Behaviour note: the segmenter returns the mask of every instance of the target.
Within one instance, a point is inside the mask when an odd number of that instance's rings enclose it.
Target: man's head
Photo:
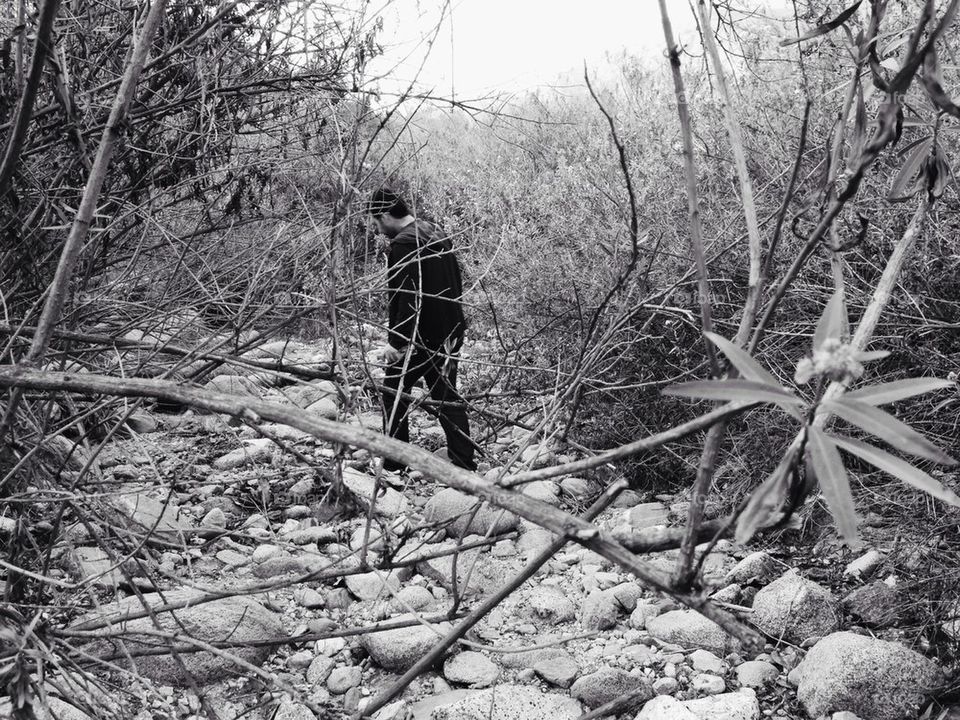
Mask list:
[[[379,188],[371,197],[368,203],[368,212],[374,219],[380,232],[389,238],[393,238],[405,227],[415,220],[408,206],[400,196],[388,188]]]

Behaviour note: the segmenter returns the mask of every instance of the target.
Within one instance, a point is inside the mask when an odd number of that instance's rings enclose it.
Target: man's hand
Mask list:
[[[379,353],[384,364],[391,365],[400,361],[404,356],[404,351],[397,349],[390,345],[387,345],[380,348]]]

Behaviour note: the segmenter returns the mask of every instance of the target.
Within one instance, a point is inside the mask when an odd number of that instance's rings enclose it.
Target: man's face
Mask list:
[[[393,224],[388,221],[388,215],[379,215],[374,217],[374,222],[378,233],[386,236],[386,237],[391,239],[396,236],[397,231]]]

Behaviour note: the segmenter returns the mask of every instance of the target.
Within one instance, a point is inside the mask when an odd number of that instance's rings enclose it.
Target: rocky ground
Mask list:
[[[135,435],[111,442],[100,457],[104,535],[98,542],[84,523],[74,522],[57,548],[55,578],[88,580],[84,593],[63,598],[86,651],[137,671],[97,670],[107,691],[90,701],[114,716],[142,720],[205,717],[294,720],[353,716],[399,678],[451,627],[442,617],[455,603],[467,610],[516,574],[553,536],[528,522],[486,506],[469,518],[472,499],[417,476],[385,475],[371,513],[375,465],[363,450],[344,457],[341,499],[328,493],[335,449],[287,426],[266,426],[268,439],[221,416],[140,411],[130,419]],[[871,548],[854,557],[827,587],[810,568],[838,562],[836,553],[795,567],[788,554],[719,543],[704,565],[712,595],[764,633],[770,641],[760,654],[747,655],[719,626],[646,589],[593,552],[569,544],[473,630],[454,652],[377,714],[380,719],[570,720],[620,697],[628,701],[614,716],[639,720],[756,720],[760,718],[816,718],[880,720],[914,717],[929,695],[947,684],[945,669],[910,646],[897,627],[904,599],[884,552],[891,539],[867,527]],[[339,408],[335,389],[324,381],[271,388],[255,377],[219,375],[210,386],[297,405],[332,418]],[[606,527],[637,530],[681,520],[684,498],[626,491],[597,522]],[[571,511],[581,511],[599,489],[586,477],[531,483],[523,491]],[[124,634],[128,650],[158,643],[160,632],[150,618],[130,617],[143,603],[176,605],[177,622],[157,611],[158,624],[185,652],[125,657],[110,634]],[[527,439],[515,431],[490,444],[488,475]],[[419,412],[414,421],[415,442],[433,450],[443,439],[433,420]],[[523,454],[529,463],[539,465],[565,460],[535,445]],[[380,429],[380,415],[372,406],[349,421]],[[184,632],[204,643],[244,641],[240,647],[188,646]],[[399,568],[359,572],[363,559],[373,567],[388,555]],[[665,568],[673,567],[674,551],[644,558]],[[398,629],[365,633],[376,623],[414,622]],[[150,542],[125,554],[124,549],[150,529]],[[326,580],[290,582],[310,572],[326,573]],[[195,598],[214,591],[227,596],[199,605]],[[223,652],[241,657],[244,666],[227,660]]]

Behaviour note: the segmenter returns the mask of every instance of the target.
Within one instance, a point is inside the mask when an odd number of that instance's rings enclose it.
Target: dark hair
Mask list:
[[[410,209],[401,197],[388,188],[383,187],[375,191],[368,202],[368,211],[371,215],[378,216],[385,214],[389,214],[396,218],[403,218],[411,214]]]

